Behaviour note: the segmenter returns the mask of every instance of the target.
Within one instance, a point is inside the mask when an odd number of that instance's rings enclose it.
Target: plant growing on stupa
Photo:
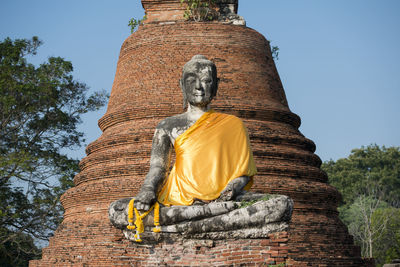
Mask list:
[[[279,60],[279,47],[277,46],[271,46],[271,50],[272,56],[274,60]]]
[[[143,23],[143,21],[147,18],[145,14],[144,17],[142,19],[138,19],[132,18],[129,20],[128,25],[130,27],[131,33],[133,33],[139,25]]]
[[[201,21],[210,21],[216,19],[218,16],[216,1],[214,0],[180,0],[182,5],[186,3],[187,7],[184,13],[184,17],[186,20]]]

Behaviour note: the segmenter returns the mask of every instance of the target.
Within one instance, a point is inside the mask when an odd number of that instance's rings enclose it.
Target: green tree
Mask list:
[[[385,209],[380,209],[374,213],[372,224],[375,225],[377,220],[379,222],[383,218],[387,218],[388,222],[383,230],[381,235],[375,244],[375,255],[377,266],[381,266],[386,263],[390,263],[394,259],[400,259],[400,209],[396,208],[389,207]]]
[[[0,43],[0,229],[0,248],[2,259],[8,250],[17,263],[19,255],[27,256],[37,253],[37,249],[27,244],[34,244],[28,239],[47,240],[60,221],[63,210],[58,200],[61,194],[72,185],[72,179],[78,170],[78,161],[67,156],[62,149],[74,149],[79,147],[84,143],[83,134],[76,128],[81,122],[81,114],[96,110],[105,104],[107,97],[105,92],[98,92],[88,96],[88,87],[83,83],[75,81],[72,75],[73,67],[71,63],[59,57],[51,57],[45,62],[38,66],[28,63],[27,57],[35,55],[41,42],[36,36],[30,40],[24,39],[11,40],[7,38]],[[11,252],[9,247],[16,251]]]
[[[399,230],[397,222],[399,214],[400,198],[400,147],[380,147],[376,145],[371,145],[358,149],[354,149],[348,158],[340,159],[335,162],[331,160],[322,164],[322,169],[327,172],[329,179],[329,183],[333,185],[342,193],[343,201],[339,207],[340,217],[348,227],[349,231],[354,237],[357,244],[361,246],[363,257],[375,257],[379,266],[399,256],[398,249],[400,245],[400,239],[392,238],[399,234]]]
[[[343,195],[343,204],[346,205],[352,204],[358,196],[368,193],[368,188],[378,186],[379,190],[383,192],[385,201],[399,208],[400,200],[400,147],[380,147],[376,145],[371,145],[357,149],[353,149],[349,157],[340,159],[336,161],[331,160],[323,163],[322,168],[328,175],[329,179],[329,183],[336,187]]]
[[[382,195],[376,194],[371,192],[371,194],[365,195],[361,195],[347,208],[342,210],[342,216],[344,221],[347,225],[350,233],[354,236],[357,244],[361,246],[362,255],[365,257],[372,258],[376,256],[377,252],[377,244],[383,240],[388,226],[397,209],[392,207],[382,200]],[[378,216],[378,214],[382,214],[382,210],[386,210],[385,216]]]
[[[5,267],[27,266],[29,261],[34,258],[38,255],[40,255],[40,250],[35,246],[33,238],[27,234],[21,233],[13,238],[12,240],[9,240],[2,244],[0,248],[0,266]],[[9,234],[15,234],[10,232],[8,233],[2,233],[3,236]],[[6,229],[3,228],[3,230],[8,230]]]

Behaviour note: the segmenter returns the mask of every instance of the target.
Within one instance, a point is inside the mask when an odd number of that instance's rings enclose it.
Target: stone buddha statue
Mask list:
[[[239,237],[259,237],[286,227],[291,215],[293,203],[288,197],[247,192],[252,184],[252,178],[257,173],[246,128],[241,120],[235,116],[216,112],[210,108],[210,103],[216,95],[219,81],[215,64],[202,55],[196,55],[184,65],[180,84],[182,91],[186,112],[167,118],[160,122],[156,128],[153,139],[149,171],[138,195],[134,197],[134,206],[136,217],[154,207],[155,202],[161,207],[158,213],[162,233],[183,234],[188,237],[206,238],[224,238],[235,234]],[[111,204],[109,212],[111,222],[117,227],[125,229],[128,224],[129,203],[132,199],[122,199]],[[154,220],[154,211],[142,219],[145,226],[150,226]],[[170,171],[171,154],[175,151],[176,160]],[[124,230],[125,236],[130,239],[134,239],[128,230]]]
[[[193,201],[232,200],[242,193],[243,188],[251,182],[251,177],[257,172],[253,159],[246,130],[240,119],[231,115],[217,113],[210,109],[210,103],[216,95],[218,86],[217,70],[213,62],[200,55],[195,55],[183,68],[183,72],[180,84],[184,97],[184,105],[187,111],[181,114],[167,118],[160,122],[157,127],[153,138],[150,165],[150,170],[139,193],[135,199],[135,207],[140,210],[148,210],[158,197],[159,202],[165,205],[191,205]],[[174,147],[176,152],[176,162],[166,181],[164,181],[169,168],[170,156]]]

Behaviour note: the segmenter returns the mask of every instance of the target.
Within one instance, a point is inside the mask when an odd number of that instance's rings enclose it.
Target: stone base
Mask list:
[[[287,240],[287,232],[280,233],[272,234],[268,238],[262,239],[236,240],[184,240],[172,243],[164,242],[154,245],[140,245],[132,243],[128,246],[126,254],[116,256],[112,264],[120,264],[128,266],[239,266],[252,266],[284,264],[287,258],[288,253]]]
[[[102,212],[87,211],[86,214],[80,214],[79,221],[68,214],[50,239],[49,246],[43,249],[42,259],[30,261],[30,266],[83,266],[109,267],[114,266],[249,266],[267,266],[286,262],[286,266],[302,267],[307,266],[329,267],[334,266],[359,267],[374,266],[373,261],[363,261],[351,248],[347,243],[340,244],[334,237],[340,240],[339,227],[331,230],[322,224],[317,225],[304,222],[303,228],[293,229],[292,223],[288,231],[279,231],[268,235],[264,238],[219,240],[211,241],[207,239],[189,240],[182,239],[178,240],[165,239],[158,243],[140,244],[127,240],[124,236],[123,231],[112,226],[107,217],[107,209],[110,203],[104,203],[104,207]],[[294,216],[294,222],[299,225],[298,216]],[[313,234],[318,229],[318,234]],[[316,235],[319,239],[315,239]]]
[[[50,249],[44,249],[42,260],[37,260],[31,261],[29,266],[33,267],[40,266],[265,266],[281,264],[284,266],[288,256],[288,245],[287,247],[288,235],[287,231],[270,234],[267,238],[259,239],[217,240],[181,240],[173,242],[165,241],[155,244],[142,244],[129,241],[124,238],[110,242],[99,243],[95,245],[83,246],[78,245],[74,248],[61,246]]]

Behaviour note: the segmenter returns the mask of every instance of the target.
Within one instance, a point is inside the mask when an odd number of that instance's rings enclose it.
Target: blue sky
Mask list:
[[[316,143],[317,149],[316,153],[324,160],[347,157],[352,149],[373,143],[388,146],[400,146],[400,8],[400,1],[396,0],[324,0],[241,0],[239,6],[239,14],[245,18],[248,26],[258,31],[280,48],[279,59],[277,65],[291,110],[302,118],[301,132]],[[110,91],[114,77],[120,48],[123,42],[131,33],[127,24],[130,18],[140,18],[145,14],[139,0],[70,0],[66,1],[42,0],[2,0],[0,4],[0,40],[6,37],[17,38],[29,38],[35,35],[45,42],[37,54],[32,60],[33,64],[43,62],[49,56],[60,56],[72,62],[74,66],[74,76],[78,80],[86,83],[93,91],[103,89]],[[97,126],[97,121],[105,112],[105,108],[100,111],[84,116],[84,122],[81,128],[86,134],[88,143],[100,137],[101,133]],[[70,154],[81,159],[84,155],[84,148]]]

